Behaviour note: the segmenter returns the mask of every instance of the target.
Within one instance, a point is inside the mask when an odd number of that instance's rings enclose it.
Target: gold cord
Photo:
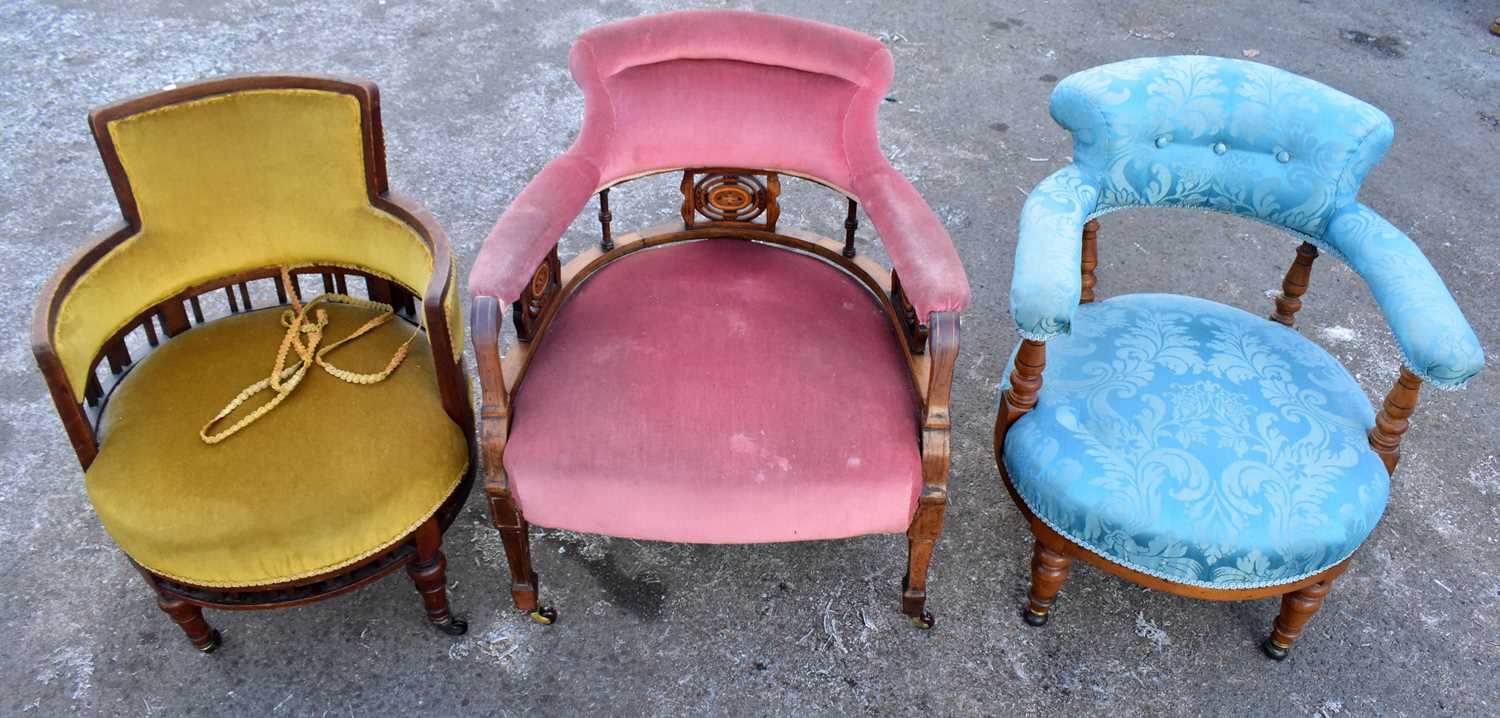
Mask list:
[[[275,363],[269,376],[246,387],[200,430],[200,438],[211,446],[228,438],[267,414],[281,403],[302,381],[313,364],[320,366],[331,376],[352,384],[371,385],[387,379],[406,357],[410,345],[420,331],[419,327],[398,347],[383,370],[372,373],[358,373],[336,367],[324,358],[328,353],[392,320],[396,312],[391,305],[336,293],[323,293],[304,305],[298,297],[287,268],[281,267],[281,280],[293,308],[282,312],[280,322],[287,330],[278,349]],[[323,303],[336,303],[380,311],[380,315],[373,317],[348,336],[319,349],[328,320],[326,309],[317,306]],[[274,397],[223,431],[209,434],[210,429],[251,398],[268,389],[275,393]],[[299,360],[295,365],[287,366],[288,354],[294,352]]]

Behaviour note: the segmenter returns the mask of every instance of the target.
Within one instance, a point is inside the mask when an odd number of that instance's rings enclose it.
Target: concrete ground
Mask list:
[[[27,349],[27,317],[46,276],[118,211],[84,123],[89,108],[123,97],[222,73],[281,70],[364,76],[381,84],[392,187],[425,201],[452,234],[464,272],[495,217],[545,161],[569,144],[582,104],[565,66],[570,38],[599,22],[678,7],[674,1],[437,3],[384,0],[334,7],[255,0],[86,3],[9,0],[0,13],[0,333],[0,714],[338,715],[403,713],[680,715],[697,714],[1493,715],[1500,711],[1500,383],[1491,372],[1460,393],[1427,392],[1413,422],[1387,514],[1287,663],[1266,661],[1255,648],[1277,610],[1275,600],[1217,604],[1152,593],[1085,566],[1066,584],[1052,624],[1038,631],[1019,621],[1031,541],[997,480],[989,445],[996,382],[1016,336],[1005,308],[1018,209],[1027,190],[1069,155],[1067,136],[1046,116],[1048,92],[1059,77],[1103,62],[1150,54],[1250,55],[1345,90],[1387,110],[1399,129],[1393,149],[1367,182],[1361,197],[1408,231],[1444,276],[1492,355],[1500,354],[1495,227],[1500,129],[1500,40],[1485,30],[1500,8],[1494,2],[1064,2],[756,2],[748,6],[839,23],[886,39],[896,59],[896,81],[881,121],[883,144],[949,225],[974,287],[957,375],[951,509],[930,577],[936,630],[914,631],[897,611],[905,544],[898,536],[770,547],[665,545],[545,532],[535,545],[546,598],[563,612],[560,624],[542,629],[511,609],[501,584],[501,549],[476,493],[448,535],[453,600],[472,630],[456,641],[426,627],[412,586],[399,574],[351,596],[291,611],[210,614],[227,643],[212,657],[192,651],[101,528],[83,494],[82,477]],[[1177,290],[1265,313],[1297,241],[1249,221],[1191,213],[1121,213],[1103,221],[1101,291]],[[1319,259],[1299,325],[1347,364],[1374,401],[1397,373],[1398,352],[1367,290],[1347,268]],[[616,191],[618,230],[670,218],[676,209],[671,179]],[[795,182],[785,220],[833,234],[842,220],[837,201]],[[570,252],[593,240],[587,217],[564,242]]]

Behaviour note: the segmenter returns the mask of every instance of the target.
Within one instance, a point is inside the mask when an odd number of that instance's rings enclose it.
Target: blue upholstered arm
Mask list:
[[[1365,281],[1377,301],[1401,349],[1406,366],[1427,383],[1440,388],[1460,388],[1481,371],[1485,360],[1480,342],[1438,274],[1413,241],[1370,208],[1354,202],[1335,213],[1323,237],[1305,237],[1350,266]],[[1068,332],[1081,293],[1081,234],[1083,225],[1096,210],[1100,182],[1073,164],[1042,180],[1023,205],[1009,307],[1022,337],[1043,341]]]
[[[1434,268],[1411,240],[1376,212],[1356,202],[1335,213],[1321,244],[1337,254],[1366,282],[1380,307],[1403,353],[1406,365],[1425,382],[1443,388],[1457,388],[1466,383],[1484,367],[1484,353],[1475,334]]]
[[[1022,336],[1035,340],[1044,340],[1068,332],[1081,292],[1081,234],[1083,226],[1095,210],[1099,194],[1099,181],[1076,165],[1069,165],[1046,178],[1032,191],[1022,209],[1018,244],[1010,294],[1010,310]]]

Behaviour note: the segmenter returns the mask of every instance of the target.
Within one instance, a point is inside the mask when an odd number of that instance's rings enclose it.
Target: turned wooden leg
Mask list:
[[[1273,631],[1262,645],[1264,652],[1270,657],[1278,661],[1286,658],[1293,644],[1302,634],[1306,623],[1321,607],[1332,586],[1332,579],[1326,579],[1320,582],[1283,595],[1280,612],[1273,625]]]
[[[539,588],[538,578],[532,567],[528,524],[506,491],[490,491],[487,486],[487,491],[493,523],[500,532],[511,576],[511,593],[514,604],[517,608],[528,613],[533,620],[544,625],[550,625],[556,621],[557,613],[553,607],[540,605],[538,596]]]
[[[1035,540],[1033,560],[1031,566],[1031,585],[1028,598],[1028,604],[1023,616],[1027,624],[1034,626],[1041,626],[1047,623],[1053,603],[1068,575],[1073,559],[1062,552],[1061,547],[1050,547],[1039,537]]]
[[[466,633],[467,622],[453,616],[450,611],[446,582],[446,559],[440,547],[442,532],[435,516],[422,524],[414,534],[417,556],[407,565],[407,571],[421,596],[430,622],[445,633],[456,636]]]
[[[935,618],[925,609],[927,576],[935,544],[941,532],[945,502],[941,500],[932,501],[925,498],[919,502],[916,514],[907,533],[909,548],[908,568],[902,583],[902,610],[918,628],[929,629],[935,625]]]
[[[222,637],[218,630],[211,628],[204,617],[201,607],[179,598],[158,594],[158,605],[172,620],[180,626],[188,638],[198,650],[208,654],[214,651],[222,644]]]

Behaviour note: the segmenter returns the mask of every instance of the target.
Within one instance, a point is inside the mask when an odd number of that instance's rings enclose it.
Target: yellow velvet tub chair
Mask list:
[[[61,268],[39,298],[33,322],[33,351],[85,474],[86,491],[103,525],[156,592],[160,606],[200,650],[213,651],[222,639],[204,619],[202,608],[253,609],[301,604],[353,590],[406,565],[433,624],[455,636],[467,627],[449,611],[441,539],[472,485],[472,413],[462,360],[459,310],[447,237],[427,210],[388,191],[377,89],[373,84],[314,77],[249,76],[203,82],[110,105],[91,114],[90,124],[125,220],[90,243]],[[314,364],[279,406],[215,445],[204,438],[236,424],[277,391],[254,396],[212,428],[204,426],[241,391],[271,373],[291,311],[320,291],[361,297],[316,306],[326,312],[325,348],[380,317],[385,322],[328,354],[327,362],[350,372],[377,373],[405,346],[405,357],[384,380],[357,386]]]

